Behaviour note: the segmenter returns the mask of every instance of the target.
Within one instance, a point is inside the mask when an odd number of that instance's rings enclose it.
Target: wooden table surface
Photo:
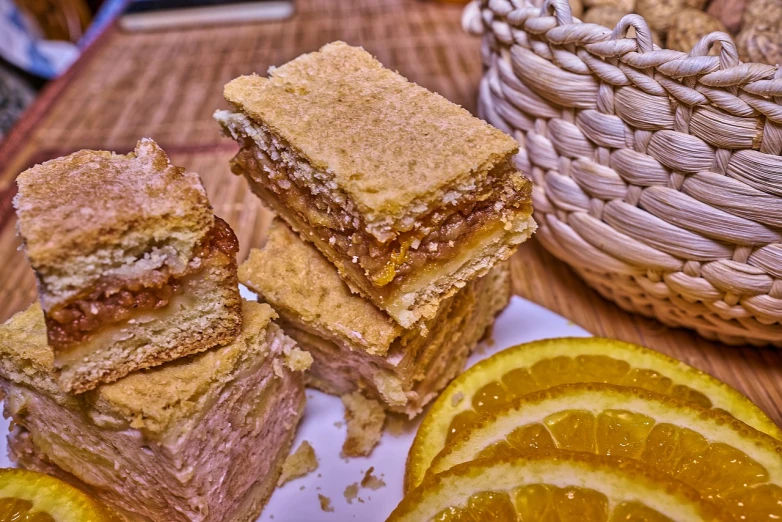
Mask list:
[[[152,137],[168,151],[173,161],[201,174],[217,214],[225,218],[236,231],[241,243],[240,260],[250,248],[260,246],[270,216],[248,190],[243,180],[230,174],[227,164],[236,147],[221,135],[211,116],[215,109],[227,107],[222,98],[222,86],[235,76],[256,72],[263,74],[270,65],[279,64],[336,39],[362,45],[388,66],[474,112],[481,69],[478,40],[461,33],[460,7],[412,0],[296,0],[297,15],[286,21],[144,33],[125,33],[115,28],[109,29],[65,77],[51,84],[0,149],[0,321],[26,306],[36,297],[33,275],[19,250],[11,201],[15,192],[14,178],[21,170],[41,161],[84,148],[129,151],[140,137]],[[708,341],[686,330],[670,329],[652,320],[629,315],[591,290],[568,268],[531,240],[513,258],[514,292],[565,316],[594,334],[635,342],[668,353],[735,386],[760,405],[778,424],[782,424],[782,356],[777,349],[727,346]]]

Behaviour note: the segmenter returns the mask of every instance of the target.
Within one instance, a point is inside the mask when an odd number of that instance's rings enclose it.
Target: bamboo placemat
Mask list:
[[[28,165],[83,148],[95,148],[128,151],[142,135],[152,137],[168,150],[174,162],[201,174],[217,214],[225,218],[239,235],[242,260],[250,248],[260,245],[270,217],[240,178],[231,175],[227,164],[236,147],[221,136],[210,114],[224,106],[222,85],[239,74],[264,73],[268,66],[281,63],[337,39],[364,46],[388,66],[473,111],[481,72],[479,41],[461,33],[459,7],[408,0],[364,0],[358,1],[298,0],[296,17],[282,22],[129,34],[111,28],[66,79],[56,83],[21,124],[14,139],[0,148],[0,321],[28,305],[35,297],[33,274],[19,251],[10,201],[15,191],[14,177]],[[631,341],[660,350],[708,372],[740,389],[782,425],[782,353],[772,349],[727,346],[710,342],[684,330],[669,329],[656,322],[625,313],[589,289],[566,267],[530,240],[513,259],[515,292],[571,319],[594,334]]]

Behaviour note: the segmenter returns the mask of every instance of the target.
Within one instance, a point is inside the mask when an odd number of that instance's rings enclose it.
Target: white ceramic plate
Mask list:
[[[339,456],[346,432],[341,399],[308,389],[306,410],[294,444],[294,449],[305,439],[313,446],[319,461],[319,468],[309,475],[292,481],[275,491],[259,520],[266,522],[313,522],[318,521],[349,522],[353,520],[364,522],[384,521],[401,499],[405,462],[418,422],[408,422],[402,434],[392,435],[387,432],[369,458],[344,459]],[[546,338],[568,336],[589,336],[587,332],[558,315],[521,298],[514,297],[508,307],[497,320],[493,334],[494,342],[491,346],[483,345],[468,359],[469,366],[505,348],[521,343]],[[356,499],[349,504],[344,495],[346,487],[354,483],[360,483],[369,467],[374,467],[373,475],[384,480],[385,486],[375,490],[360,488]],[[5,436],[0,441],[0,467],[12,466],[7,457]],[[326,512],[321,509],[319,494],[329,498],[334,511]],[[255,295],[242,288],[244,298],[255,299]],[[6,433],[8,421],[1,420],[0,431]]]

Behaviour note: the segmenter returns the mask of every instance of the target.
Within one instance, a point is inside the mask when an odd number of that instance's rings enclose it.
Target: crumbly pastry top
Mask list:
[[[47,342],[47,335],[43,312],[39,303],[35,302],[25,310],[17,313],[0,326],[0,355],[3,360],[16,362],[14,366],[26,374],[31,376],[37,374],[52,374],[54,370],[54,360],[53,353]]]
[[[285,224],[278,218],[272,222],[265,248],[251,250],[249,257],[239,268],[239,280],[274,306],[293,313],[302,321],[310,324],[320,330],[326,330],[363,348],[373,355],[385,355],[394,340],[405,331],[384,313],[365,299],[353,294],[342,280],[337,271],[313,246],[303,241]]]
[[[27,254],[34,267],[63,261],[72,255],[87,255],[97,248],[116,248],[121,242],[121,238],[129,232],[147,234],[151,242],[162,240],[175,229],[188,229],[196,240],[213,226],[213,211],[199,176],[171,164],[165,152],[152,139],[141,139],[134,150],[126,156],[104,151],[84,150],[34,166],[17,176],[18,193],[14,200],[18,218],[18,230],[25,243]]]
[[[311,165],[333,177],[337,189],[347,194],[366,217],[398,213],[414,203],[427,203],[441,197],[456,183],[487,172],[517,150],[518,146],[514,139],[471,115],[468,111],[388,70],[363,49],[336,42],[271,70],[267,79],[256,75],[239,77],[226,85],[224,93],[227,100],[255,121],[265,125],[309,161]]]
[[[258,360],[250,363],[257,366],[262,358],[271,356],[283,359],[287,356],[282,353],[270,354],[266,337],[267,329],[273,327],[272,320],[278,316],[269,305],[243,300],[243,327],[240,336],[229,345],[184,358],[150,369],[133,373],[118,381],[76,397],[85,410],[94,409],[102,414],[125,420],[132,427],[155,433],[163,433],[177,421],[202,410],[210,391],[216,387],[222,388],[234,378],[235,371],[250,358]],[[13,362],[17,370],[30,376],[35,375],[38,383],[47,384],[55,380],[52,351],[47,344],[42,310],[37,302],[26,310],[15,315],[0,327],[0,356]],[[1,365],[0,376],[13,380],[18,380]]]
[[[340,396],[345,408],[344,415],[347,426],[347,435],[340,456],[345,457],[352,457],[369,456],[380,440],[386,418],[386,414],[381,404],[375,400],[364,397],[360,391]]]
[[[306,475],[316,470],[319,464],[314,449],[308,441],[304,440],[296,450],[287,457],[283,464],[282,471],[277,483],[279,487],[292,480]]]

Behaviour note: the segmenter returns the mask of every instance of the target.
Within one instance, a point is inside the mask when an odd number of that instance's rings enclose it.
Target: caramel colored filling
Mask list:
[[[471,200],[444,206],[422,218],[413,230],[397,234],[393,240],[383,243],[366,231],[361,220],[349,215],[322,195],[313,195],[293,178],[284,165],[274,162],[250,140],[246,140],[245,145],[233,159],[232,168],[236,174],[249,174],[255,180],[275,193],[282,203],[303,218],[321,240],[328,243],[343,256],[358,264],[375,287],[382,287],[420,269],[428,264],[448,261],[458,253],[460,244],[490,224],[498,220],[505,209],[519,210],[530,207],[531,184],[509,164],[502,165],[490,173],[491,183]]]
[[[64,304],[48,312],[45,316],[49,343],[55,349],[64,350],[86,340],[105,326],[126,321],[135,313],[165,308],[177,296],[183,293],[182,280],[198,273],[222,256],[235,257],[238,251],[238,240],[228,224],[215,216],[215,225],[195,249],[191,261],[182,273],[171,274],[168,265],[147,273],[143,277],[131,280],[112,277],[101,278],[91,287]]]

